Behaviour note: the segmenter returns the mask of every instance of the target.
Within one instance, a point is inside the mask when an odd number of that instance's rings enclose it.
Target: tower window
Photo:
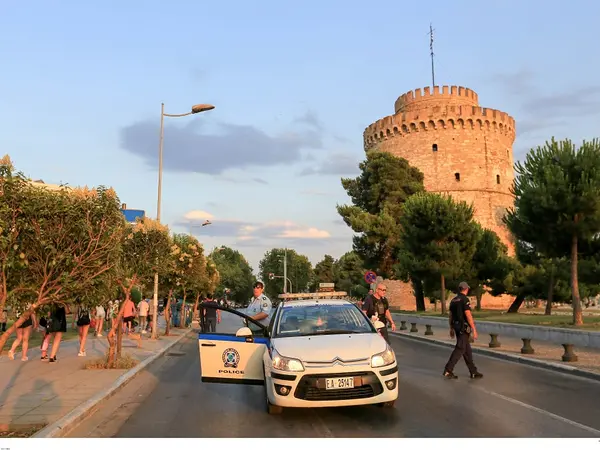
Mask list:
[[[433,144],[432,147],[433,152],[437,152],[438,150],[438,146],[437,144]]]
[[[496,175],[496,180],[497,184],[500,184],[500,175]]]
[[[453,174],[455,175],[455,179],[456,181],[460,181],[460,173],[456,172],[458,173]]]

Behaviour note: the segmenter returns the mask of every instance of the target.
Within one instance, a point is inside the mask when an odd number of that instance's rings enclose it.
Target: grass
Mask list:
[[[91,370],[98,369],[113,369],[128,370],[134,368],[140,362],[128,354],[124,355],[117,359],[115,363],[110,365],[108,363],[108,353],[105,356],[91,360],[86,363],[84,367]]]
[[[572,325],[572,315],[566,311],[548,316],[544,315],[542,311],[528,310],[533,312],[509,314],[498,310],[483,310],[479,311],[473,311],[474,320],[519,324],[535,326],[545,326],[563,328],[568,328],[583,329],[591,331],[600,331],[600,315],[584,315],[583,322],[583,326],[576,327]],[[441,315],[440,311],[431,311],[421,312],[396,310],[392,310],[392,312],[404,314],[440,317]]]

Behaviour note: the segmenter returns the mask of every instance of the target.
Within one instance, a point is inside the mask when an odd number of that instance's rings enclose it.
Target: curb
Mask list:
[[[195,329],[189,329],[179,337],[156,353],[143,361],[132,369],[128,371],[115,380],[112,385],[97,394],[61,418],[29,437],[34,438],[60,438],[70,431],[77,425],[92,414],[97,410],[101,402],[113,396],[139,373],[187,336]]]
[[[563,373],[597,381],[600,381],[600,374],[566,365],[557,363],[543,361],[511,354],[505,353],[495,350],[481,348],[472,346],[473,353],[481,354],[486,356],[531,366]],[[429,343],[435,345],[453,348],[455,344],[448,342],[416,335],[405,334],[390,331],[389,334],[397,337],[406,338],[421,342]]]

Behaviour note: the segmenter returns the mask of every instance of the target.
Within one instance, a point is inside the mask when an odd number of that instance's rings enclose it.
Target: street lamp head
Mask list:
[[[210,225],[213,223],[208,220],[207,220],[202,224],[203,228],[205,226]]]
[[[192,114],[195,114],[214,109],[215,107],[214,105],[206,104],[199,104],[192,106]]]

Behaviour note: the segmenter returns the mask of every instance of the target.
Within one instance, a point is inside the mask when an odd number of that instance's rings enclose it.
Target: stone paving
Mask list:
[[[16,353],[14,361],[3,355],[0,360],[0,431],[4,431],[49,424],[59,419],[92,397],[110,386],[128,370],[113,370],[84,369],[86,362],[105,355],[108,349],[108,343],[106,336],[96,337],[92,335],[87,338],[86,357],[77,357],[79,346],[78,340],[61,343],[56,362],[40,361],[41,351],[39,347],[30,349],[28,353],[29,361],[22,362],[20,352]],[[160,336],[159,340],[150,340],[150,333],[143,335],[140,349],[136,342],[123,335],[122,355],[129,355],[141,362],[164,348],[188,330],[173,329],[168,337]]]
[[[562,346],[556,344],[532,340],[531,344],[535,352],[533,355],[527,355],[520,353],[523,343],[521,339],[513,337],[502,336],[498,336],[498,340],[501,344],[501,348],[489,348],[490,337],[489,334],[480,334],[476,342],[471,344],[475,348],[483,348],[504,353],[512,354],[517,356],[530,358],[542,361],[566,365],[600,374],[600,349],[585,347],[575,347],[574,351],[578,358],[578,362],[563,362],[562,357],[564,350]],[[406,323],[407,330],[399,331],[401,324],[399,320],[395,319],[397,331],[403,334],[417,335],[429,339],[447,342],[455,344],[455,338],[449,337],[449,328],[437,326],[432,326],[433,336],[424,336],[426,329],[425,325],[417,325],[418,332],[410,333],[411,323]]]

